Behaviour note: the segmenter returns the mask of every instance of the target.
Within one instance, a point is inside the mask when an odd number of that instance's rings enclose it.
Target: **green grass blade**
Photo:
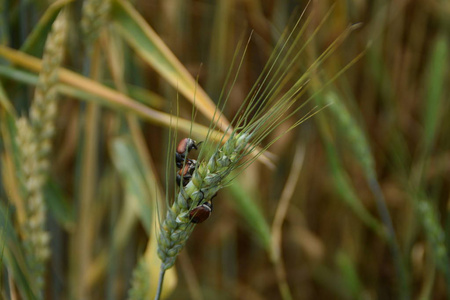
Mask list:
[[[436,136],[439,123],[442,117],[442,106],[444,98],[444,87],[448,85],[448,78],[446,75],[448,72],[448,65],[449,61],[448,56],[448,40],[446,36],[439,36],[434,45],[430,59],[426,80],[426,97],[424,102],[425,106],[424,111],[424,138],[423,145],[425,154],[429,152],[433,146],[434,141]]]
[[[15,116],[16,116],[16,113],[14,108],[9,100],[3,85],[1,81],[0,82],[0,110],[3,109],[9,114]]]
[[[154,234],[150,230],[154,221],[151,217],[152,206],[150,202],[154,195],[149,194],[145,177],[140,166],[138,155],[130,142],[125,138],[116,138],[112,143],[111,148],[111,152],[113,163],[119,172],[121,178],[125,188],[125,192],[129,201],[131,200],[135,210],[148,234]]]
[[[232,197],[236,206],[236,210],[248,224],[249,226],[256,235],[262,246],[270,253],[271,249],[271,237],[270,226],[261,211],[261,210],[255,202],[253,196],[236,180],[229,186],[227,190],[229,190],[233,197]]]
[[[32,278],[30,278],[21,244],[17,235],[12,225],[12,221],[9,215],[9,209],[0,202],[0,223],[3,227],[3,239],[0,240],[0,249],[3,249],[3,259],[8,270],[11,274],[14,281],[17,286],[20,293],[24,299],[37,299],[35,295],[36,295],[32,288],[33,284]]]
[[[357,272],[356,267],[348,254],[342,251],[338,251],[335,257],[335,261],[338,268],[340,272],[343,284],[345,286],[345,290],[349,297],[349,299],[360,299],[362,295],[361,296],[362,288],[361,283]]]
[[[46,204],[48,208],[49,212],[56,220],[61,226],[67,230],[73,230],[75,223],[75,212],[74,208],[71,204],[66,198],[62,189],[53,181],[49,180],[49,181],[44,188],[44,195]]]
[[[53,22],[61,9],[65,6],[74,1],[75,0],[59,0],[52,3],[41,18],[39,20],[37,24],[35,25],[33,30],[24,43],[21,47],[20,50],[27,53],[32,55],[42,57],[42,52],[47,36],[50,31]]]
[[[142,260],[138,264],[135,270],[130,293],[134,295],[139,294],[154,295],[156,288],[156,278],[159,272],[159,259],[156,252],[157,241],[156,240],[157,208],[156,202],[162,202],[162,193],[156,183],[156,175],[146,159],[141,156],[137,147],[130,139],[123,137],[119,137],[112,142],[111,151],[113,163],[119,172],[121,178],[125,189],[125,206],[124,210],[132,213],[139,218],[149,236],[150,236],[145,253]],[[167,271],[165,284],[165,293],[169,294],[174,288],[176,284],[176,271],[173,269]],[[152,279],[148,284],[142,285],[141,272],[148,273]],[[121,227],[116,229],[124,235],[126,230]]]

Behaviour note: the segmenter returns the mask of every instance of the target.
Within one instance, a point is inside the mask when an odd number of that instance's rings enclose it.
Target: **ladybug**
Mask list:
[[[177,183],[179,186],[182,180],[183,180],[183,186],[187,185],[191,179],[194,171],[195,171],[197,164],[197,160],[187,159],[186,164],[178,171],[176,181],[177,179]]]
[[[192,209],[189,213],[191,222],[197,224],[201,223],[208,219],[213,209],[212,201],[208,201]]]
[[[198,150],[197,149],[201,142],[197,144],[193,139],[187,138],[183,138],[179,143],[176,150],[176,165],[180,170],[183,166],[186,156],[186,150],[188,154],[192,149]]]

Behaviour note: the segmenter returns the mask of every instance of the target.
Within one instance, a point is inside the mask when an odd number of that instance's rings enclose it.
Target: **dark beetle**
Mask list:
[[[183,138],[179,143],[176,150],[176,165],[179,170],[176,177],[177,183],[179,186],[182,182],[183,187],[187,185],[191,181],[193,173],[197,167],[197,161],[192,159],[187,158],[186,155],[193,149],[197,150],[201,142],[197,144],[193,139],[187,138]],[[201,198],[197,206],[192,209],[189,213],[190,221],[196,224],[201,223],[208,219],[213,209],[212,199],[217,195],[214,195],[211,200],[201,203],[203,200],[203,196]],[[203,195],[203,192],[200,190],[201,194]]]
[[[198,224],[203,222],[208,219],[212,212],[213,208],[212,199],[217,196],[217,193],[212,196],[210,200],[192,209],[189,214],[190,214],[190,218],[192,223]],[[201,203],[201,202],[202,201],[198,202]]]
[[[197,165],[197,160],[187,159],[184,168],[183,165],[177,173],[177,176],[176,181],[177,179],[177,184],[180,185],[182,179],[183,181],[183,186],[186,186],[190,181],[195,170]]]
[[[208,219],[213,209],[212,201],[208,201],[192,209],[189,214],[191,222],[197,224],[201,223]]]
[[[179,169],[181,169],[185,160],[186,156],[186,150],[188,154],[192,149],[193,149],[197,150],[200,143],[198,145],[193,139],[187,138],[183,138],[180,142],[177,147],[176,152],[176,164]]]

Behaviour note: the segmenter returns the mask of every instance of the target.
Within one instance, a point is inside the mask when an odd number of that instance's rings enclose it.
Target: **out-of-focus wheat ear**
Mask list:
[[[35,155],[39,165],[40,172],[47,173],[49,165],[48,158],[52,148],[51,143],[51,139],[54,135],[55,127],[54,123],[57,111],[57,104],[56,100],[57,94],[58,70],[62,62],[65,46],[67,22],[65,10],[61,11],[53,24],[52,29],[47,39],[45,46],[42,62],[42,69],[39,75],[39,79],[36,88],[33,102],[30,109],[30,118],[31,126],[35,136],[37,149]]]
[[[58,76],[57,72],[62,60],[67,26],[65,14],[63,10],[55,20],[45,45],[42,68],[36,88],[34,100],[30,109],[30,122],[25,118],[20,118],[17,122],[17,142],[21,159],[20,179],[26,210],[26,218],[22,230],[24,247],[27,254],[27,261],[33,276],[38,297],[42,299],[42,291],[44,284],[45,264],[50,254],[49,244],[50,236],[45,230],[46,216],[46,208],[43,197],[42,189],[46,179],[49,167],[49,155],[51,151],[51,139],[54,134],[55,128],[54,121],[57,109],[56,101]]]
[[[43,199],[42,186],[45,180],[45,176],[40,171],[40,164],[37,158],[38,148],[36,141],[36,136],[26,118],[22,117],[16,121],[17,133],[17,141],[19,152],[21,167],[19,173],[19,178],[24,197],[26,210],[25,209],[26,216],[25,221],[21,229],[23,238],[23,242],[29,268],[33,276],[36,291],[38,296],[42,299],[42,291],[44,284],[45,263],[50,255],[49,243],[50,235],[45,231],[46,207]]]
[[[150,299],[150,295],[147,294],[150,289],[150,272],[147,263],[143,257],[138,263],[136,267],[133,272],[131,283],[132,287],[129,291],[128,298],[130,300]]]
[[[83,3],[81,25],[83,33],[86,39],[86,44],[91,45],[97,38],[101,29],[108,21],[110,15],[111,5],[111,0],[85,0]]]
[[[375,162],[369,143],[363,131],[341,100],[335,93],[329,92],[326,96],[327,104],[330,104],[330,111],[336,119],[336,126],[341,132],[345,133],[344,137],[348,140],[348,148],[359,162],[364,172],[368,184],[374,196],[381,219],[386,228],[387,240],[390,245],[400,284],[402,288],[400,289],[401,297],[405,299],[409,298],[408,281],[408,275],[402,254],[393,224],[392,219],[379,183],[377,177]]]
[[[445,239],[445,232],[441,225],[440,225],[438,216],[435,210],[431,204],[429,199],[422,199],[418,201],[418,213],[424,228],[425,234],[431,246],[431,251],[433,255],[434,260],[438,269],[442,271],[445,277],[447,287],[450,287],[450,269],[449,264],[448,251]]]

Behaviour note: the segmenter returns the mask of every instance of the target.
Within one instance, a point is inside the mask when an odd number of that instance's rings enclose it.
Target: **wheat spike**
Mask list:
[[[38,83],[36,87],[34,99],[30,109],[30,120],[32,128],[36,138],[37,148],[36,154],[39,164],[39,170],[43,173],[47,173],[49,165],[48,161],[48,157],[51,151],[51,138],[53,137],[55,129],[54,121],[57,113],[57,104],[56,100],[57,94],[58,70],[63,57],[67,23],[66,19],[66,15],[63,10],[58,16],[53,25],[52,30],[47,39],[45,46],[42,62],[42,69],[39,75]]]
[[[97,38],[101,29],[107,22],[109,17],[109,13],[111,8],[111,0],[85,0],[83,3],[83,9],[81,22],[81,26],[84,34],[86,38],[86,44],[91,45]]]
[[[26,208],[26,220],[22,227],[23,241],[28,264],[33,276],[38,299],[43,299],[42,291],[44,284],[45,263],[50,255],[49,243],[50,235],[45,229],[46,217],[46,208],[43,196],[43,186],[46,180],[49,167],[49,155],[51,151],[51,139],[55,130],[54,120],[56,115],[57,106],[56,102],[57,86],[57,72],[62,60],[66,30],[66,22],[65,13],[61,12],[54,23],[45,45],[42,67],[35,93],[35,97],[30,109],[30,122],[24,116],[17,120],[16,124],[17,132],[17,138],[21,167],[19,171],[19,176]]]
[[[131,282],[132,282],[132,286],[129,291],[128,298],[130,300],[149,299],[148,293],[149,289],[150,281],[149,282],[150,273],[148,269],[148,265],[143,257],[138,263],[135,269],[134,269]]]
[[[36,156],[38,149],[36,141],[36,137],[26,118],[22,117],[16,123],[18,133],[17,136],[17,142],[20,150],[19,153],[21,164],[21,174],[20,179],[26,205],[26,219],[22,229],[24,246],[28,265],[32,273],[37,291],[41,291],[44,284],[45,263],[50,254],[50,250],[48,246],[50,235],[45,231],[46,207],[43,200],[42,187],[45,179],[43,175],[40,171],[40,166]]]
[[[350,26],[302,73],[300,59],[306,46],[318,31],[323,21],[316,29],[308,40],[304,44],[301,39],[306,27],[299,26],[301,17],[293,25],[293,29],[285,31],[276,46],[261,74],[243,102],[231,123],[234,127],[223,134],[222,141],[226,141],[223,145],[215,146],[211,143],[212,139],[208,134],[203,144],[196,165],[189,182],[184,186],[180,186],[174,202],[168,210],[165,220],[160,225],[160,232],[158,238],[158,255],[162,262],[159,284],[155,299],[159,299],[161,294],[164,272],[174,265],[177,256],[183,248],[195,225],[191,219],[191,212],[199,206],[210,201],[219,190],[230,183],[234,176],[228,176],[236,169],[243,170],[277,140],[317,112],[316,107],[311,110],[276,137],[268,136],[289,118],[295,115],[311,98],[306,99],[303,103],[299,101],[304,94],[312,75],[343,41],[354,28]],[[258,148],[266,137],[270,140],[262,149]],[[210,134],[217,125],[213,119],[210,125]],[[229,95],[221,94],[220,99],[224,100],[225,105]],[[208,149],[216,149],[209,156],[205,154]],[[242,64],[242,59],[237,65],[237,75]],[[229,81],[235,82],[236,78]],[[221,114],[219,108],[217,114]]]
[[[184,246],[194,227],[190,220],[189,213],[192,208],[211,199],[226,183],[226,178],[234,169],[238,167],[241,158],[248,154],[251,135],[244,133],[242,134],[232,134],[228,141],[214,153],[211,157],[200,162],[193,175],[192,179],[186,187],[180,189],[176,200],[167,213],[166,219],[161,226],[161,231],[158,240],[158,254],[162,262],[162,268],[166,270],[174,265],[177,256]]]

